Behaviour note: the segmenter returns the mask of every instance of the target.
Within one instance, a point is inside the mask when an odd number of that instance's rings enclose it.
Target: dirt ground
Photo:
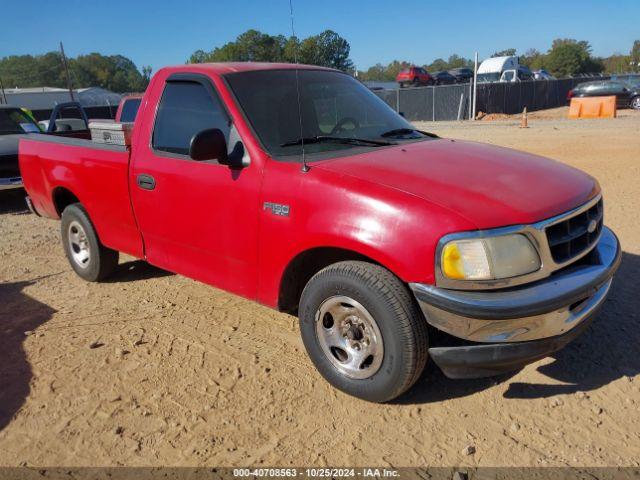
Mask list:
[[[640,466],[640,287],[640,112],[627,112],[616,120],[580,121],[530,118],[528,130],[517,128],[518,117],[492,122],[419,124],[424,128],[448,137],[477,140],[538,153],[577,166],[598,178],[604,190],[606,222],[620,237],[624,251],[623,263],[602,313],[587,332],[568,348],[517,373],[493,379],[448,381],[431,363],[412,391],[393,404],[377,405],[354,399],[331,388],[312,367],[299,339],[296,319],[199,283],[124,257],[114,277],[102,284],[86,284],[73,273],[62,254],[57,223],[24,212],[21,192],[0,192],[0,465],[61,466],[165,465],[394,466],[439,465],[498,466]],[[475,454],[465,455],[466,446],[475,446]]]

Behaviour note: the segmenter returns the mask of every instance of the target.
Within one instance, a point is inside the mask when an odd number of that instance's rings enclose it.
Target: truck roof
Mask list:
[[[499,72],[509,69],[513,69],[517,68],[518,64],[518,57],[514,56],[504,56],[500,57],[493,57],[483,60],[478,69],[478,74],[486,73]]]
[[[215,73],[219,75],[230,73],[267,70],[300,69],[306,69],[336,71],[336,70],[324,67],[313,65],[285,63],[251,62],[222,62],[218,63],[207,63],[180,65],[161,68],[161,70],[166,70],[178,72],[189,70],[194,71],[207,71]]]

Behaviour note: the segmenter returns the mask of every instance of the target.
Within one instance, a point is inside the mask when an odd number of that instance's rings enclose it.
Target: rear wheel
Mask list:
[[[405,285],[389,271],[379,266],[360,261],[350,261],[333,264],[317,273],[307,284],[302,295],[299,312],[302,338],[310,358],[324,378],[337,388],[349,394],[369,401],[384,402],[397,397],[413,385],[423,370],[426,362],[428,344],[426,323]]]
[[[640,96],[636,96],[631,99],[631,106],[633,109],[640,110]]]
[[[88,281],[98,281],[107,277],[118,264],[119,253],[102,245],[97,236],[95,229],[83,207],[78,202],[65,208],[62,214],[61,231],[63,247],[69,262],[76,273],[82,278]]]

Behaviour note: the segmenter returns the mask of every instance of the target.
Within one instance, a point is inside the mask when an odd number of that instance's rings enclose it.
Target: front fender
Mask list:
[[[331,247],[353,252],[368,258],[388,269],[405,282],[434,283],[434,259],[437,242],[444,235],[455,231],[470,230],[477,228],[467,220],[451,211],[420,198],[392,188],[324,170],[311,168],[309,173],[288,173],[286,178],[280,178],[282,166],[271,163],[264,183],[264,200],[290,207],[288,216],[275,215],[268,209],[262,209],[260,224],[260,302],[275,306],[282,277],[291,261],[302,253],[316,248]],[[286,180],[288,187],[284,190],[277,185]]]

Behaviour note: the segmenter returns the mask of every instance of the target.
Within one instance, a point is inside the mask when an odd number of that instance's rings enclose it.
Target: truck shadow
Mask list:
[[[521,382],[510,382],[503,398],[512,399],[523,399],[544,398],[597,389],[623,377],[632,378],[640,374],[640,357],[637,353],[637,347],[640,343],[640,297],[637,283],[640,276],[640,256],[624,252],[621,265],[613,282],[610,293],[597,317],[583,334],[562,350],[551,356],[552,361],[538,367],[537,371],[562,384],[551,385]],[[397,400],[400,404],[415,404],[437,402],[470,395],[507,381],[518,372],[496,377],[471,380],[448,380],[431,361],[425,372],[411,390]]]
[[[26,205],[25,200],[26,193],[22,188],[9,190],[0,191],[0,214],[28,214],[30,213]]]
[[[131,282],[174,275],[174,273],[156,267],[142,260],[134,260],[119,264],[111,275],[102,281],[105,283],[118,283]]]
[[[48,321],[56,311],[47,305],[36,300],[23,292],[25,288],[35,283],[33,280],[24,282],[0,283],[0,349],[2,356],[0,363],[0,431],[4,429],[24,403],[30,391],[30,385],[33,375],[23,344],[38,327]]]

